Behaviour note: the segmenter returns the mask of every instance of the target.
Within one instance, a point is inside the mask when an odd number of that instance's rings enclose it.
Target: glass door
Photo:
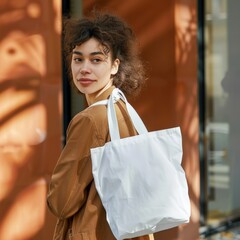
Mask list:
[[[206,215],[207,224],[213,224],[240,216],[240,103],[240,26],[240,0],[205,0],[205,27],[204,31],[205,35],[205,139],[206,183],[207,217]]]

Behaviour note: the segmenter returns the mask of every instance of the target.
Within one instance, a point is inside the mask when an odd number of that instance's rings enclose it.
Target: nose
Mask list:
[[[81,66],[80,71],[81,74],[84,75],[90,73],[91,71],[89,63],[86,61],[84,61]]]

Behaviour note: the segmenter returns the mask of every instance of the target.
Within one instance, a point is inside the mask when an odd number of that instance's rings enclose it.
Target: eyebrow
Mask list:
[[[104,55],[104,53],[100,51],[96,51],[98,52],[93,52],[89,54],[92,55],[94,56],[95,55]],[[79,51],[73,51],[72,53],[74,54],[83,56],[83,53]]]

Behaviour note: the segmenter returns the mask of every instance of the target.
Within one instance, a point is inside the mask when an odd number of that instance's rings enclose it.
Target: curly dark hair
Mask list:
[[[113,77],[113,84],[122,90],[126,95],[136,95],[140,90],[145,81],[145,71],[136,47],[136,39],[134,34],[130,27],[121,19],[119,17],[106,13],[97,13],[95,12],[92,17],[88,17],[79,19],[64,19],[63,30],[63,44],[66,61],[71,80],[72,78],[70,67],[72,52],[76,45],[80,45],[91,38],[94,38],[100,42],[105,48],[106,53],[111,51],[112,55],[112,61],[119,58],[120,62],[118,72]]]

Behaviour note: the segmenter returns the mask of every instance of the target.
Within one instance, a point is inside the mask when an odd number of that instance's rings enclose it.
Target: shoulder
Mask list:
[[[78,124],[80,123],[93,125],[97,126],[103,122],[107,121],[107,110],[106,105],[96,105],[98,106],[89,107],[75,115],[73,119],[71,120],[70,124]]]
[[[99,139],[102,140],[106,139],[106,134],[108,133],[107,116],[106,106],[102,105],[98,106],[96,106],[90,107],[82,111],[75,115],[69,124],[67,131],[67,136],[74,134],[72,133],[77,133],[82,136],[84,135],[93,136],[93,135]]]

